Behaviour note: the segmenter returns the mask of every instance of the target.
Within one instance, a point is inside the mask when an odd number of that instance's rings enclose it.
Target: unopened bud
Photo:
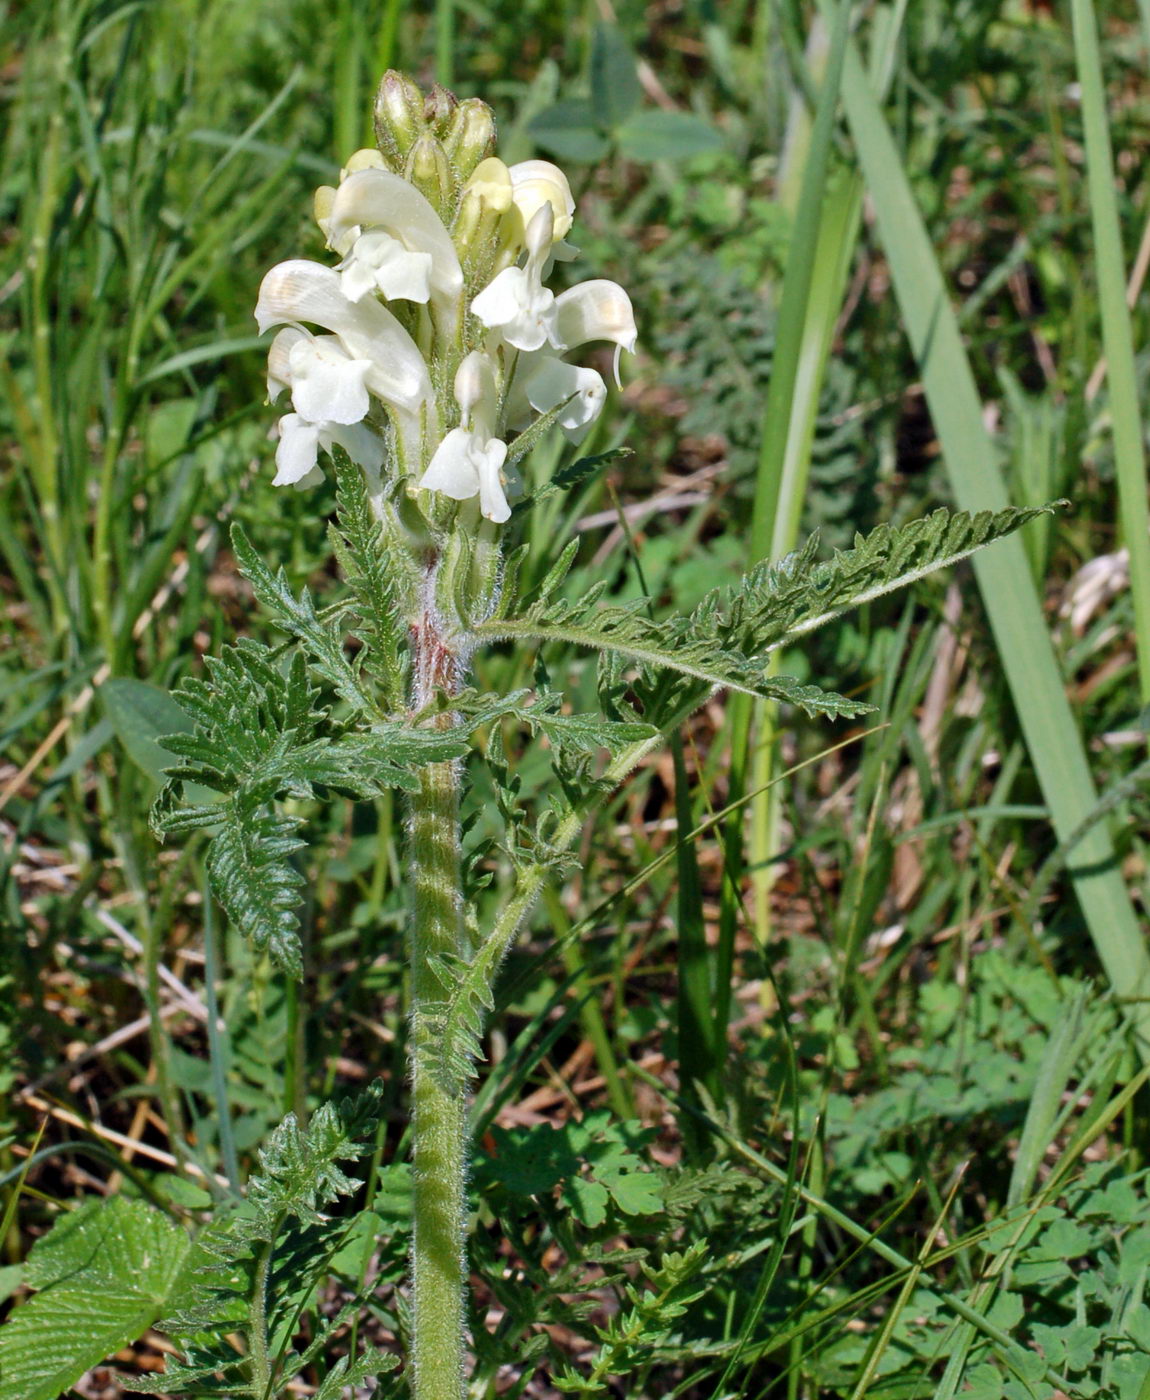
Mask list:
[[[460,178],[467,179],[477,166],[494,152],[496,141],[496,131],[494,117],[490,107],[480,99],[472,98],[459,103],[453,114],[444,137],[444,147]]]
[[[455,181],[445,152],[441,143],[428,133],[423,133],[410,148],[403,169],[404,177],[421,191],[444,221],[448,223],[455,201]]]
[[[489,358],[478,351],[471,351],[461,361],[454,380],[454,395],[463,415],[463,422],[467,426],[472,411],[477,405],[485,402],[489,405],[493,405],[496,397],[494,376]]]
[[[377,91],[374,111],[376,136],[380,149],[388,160],[398,168],[412,145],[423,130],[423,97],[418,88],[409,78],[394,70],[389,70],[384,76]]]
[[[425,125],[441,138],[446,132],[458,103],[455,95],[436,82],[424,101],[423,110]]]

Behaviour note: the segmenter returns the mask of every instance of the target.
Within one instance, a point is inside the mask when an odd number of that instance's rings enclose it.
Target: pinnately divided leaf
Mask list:
[[[765,672],[769,655],[853,608],[958,561],[1052,508],[1043,507],[971,514],[939,511],[901,528],[882,525],[848,551],[836,551],[829,561],[816,560],[817,538],[777,565],[762,564],[732,587],[712,590],[690,615],[654,622],[648,615],[646,600],[600,606],[605,584],[596,585],[581,601],[567,601],[556,596],[576,552],[569,546],[544,581],[531,605],[518,617],[498,616],[476,627],[480,636],[562,641],[622,655],[645,670],[674,672],[709,689],[728,688],[801,706],[809,714],[852,716],[866,712],[869,706]],[[508,588],[504,607],[514,606],[515,588]]]
[[[289,859],[305,844],[295,835],[296,820],[238,810],[232,803],[228,818],[211,843],[207,865],[213,891],[237,930],[259,951],[268,952],[279,966],[297,978],[303,975],[297,920],[298,890],[305,880]]]
[[[275,805],[281,799],[311,800],[318,786],[359,799],[371,799],[392,788],[414,789],[419,782],[412,770],[425,763],[448,761],[467,752],[466,737],[461,733],[385,721],[342,735],[309,682],[304,655],[297,650],[285,675],[265,646],[246,638],[207,662],[207,678],[187,680],[177,695],[196,725],[194,732],[168,736],[159,743],[179,758],[153,808],[152,822],[157,834],[186,833],[202,827],[216,829],[208,854],[208,871],[214,893],[239,931],[260,951],[267,951],[281,967],[297,977],[302,971],[295,910],[303,877],[291,860],[304,844],[296,833],[301,818],[276,814]],[[195,783],[219,793],[223,802],[181,805],[184,784]]]
[[[274,619],[306,648],[316,670],[356,712],[373,710],[372,704],[344,651],[342,635],[338,628],[322,621],[318,616],[308,590],[304,589],[297,600],[282,568],[273,573],[239,525],[234,523],[231,532],[232,547],[242,573],[251,585],[257,599]]]
[[[177,1395],[255,1397],[286,1394],[299,1371],[332,1355],[332,1342],[354,1312],[353,1306],[324,1321],[302,1353],[290,1348],[300,1305],[322,1280],[354,1217],[343,1218],[329,1207],[359,1190],[361,1185],[344,1167],[370,1152],[382,1109],[379,1085],[353,1098],[321,1106],[304,1129],[291,1114],[273,1133],[260,1154],[260,1170],[249,1182],[246,1201],[204,1230],[197,1241],[198,1267],[189,1267],[177,1312],[157,1325],[177,1342],[183,1358],[169,1358],[165,1374],[128,1381],[128,1388]],[[395,1360],[369,1348],[353,1360],[344,1358],[331,1366],[317,1393],[335,1399],[348,1387],[394,1367]],[[269,1357],[274,1373],[265,1381],[258,1377],[252,1355]]]

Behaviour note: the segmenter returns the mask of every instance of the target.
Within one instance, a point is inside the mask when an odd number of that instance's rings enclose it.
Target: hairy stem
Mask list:
[[[412,1264],[414,1288],[412,1364],[414,1400],[461,1400],[465,1393],[464,1285],[466,1280],[465,1197],[467,1162],[467,1089],[447,1090],[432,1072],[430,1007],[448,996],[433,959],[463,955],[459,820],[458,816],[460,772],[456,763],[428,765],[421,770],[419,791],[412,796],[409,838],[411,907],[410,914],[413,1001],[412,1040],[414,1183]],[[459,684],[458,662],[444,646],[429,615],[413,633],[413,705],[418,709],[430,701],[436,689],[454,691]]]

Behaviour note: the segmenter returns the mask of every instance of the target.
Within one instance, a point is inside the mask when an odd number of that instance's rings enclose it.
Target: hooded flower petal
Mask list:
[[[311,322],[338,336],[350,359],[371,361],[371,368],[366,377],[367,387],[385,402],[411,414],[433,398],[428,369],[414,341],[389,311],[372,297],[354,304],[342,292],[337,271],[307,260],[293,260],[276,265],[266,275],[261,286],[255,314],[261,332],[277,324]]]
[[[349,175],[336,192],[328,218],[329,237],[334,244],[356,225],[362,230],[383,229],[410,251],[426,253],[431,257],[429,280],[432,296],[452,305],[457,301],[463,286],[463,274],[451,237],[432,205],[418,189],[400,176],[381,169],[363,169]]]
[[[580,283],[556,297],[555,320],[555,339],[562,348],[569,350],[590,341],[608,340],[631,352],[635,348],[637,333],[632,305],[625,291],[617,284],[603,278]]]
[[[534,159],[515,164],[509,168],[512,185],[512,200],[526,230],[540,207],[549,203],[553,212],[552,241],[562,240],[572,226],[575,204],[567,178],[561,169],[548,161]]]

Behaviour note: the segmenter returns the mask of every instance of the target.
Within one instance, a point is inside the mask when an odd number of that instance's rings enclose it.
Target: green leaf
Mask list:
[[[1051,508],[1044,507],[969,514],[939,511],[903,527],[881,526],[866,537],[856,536],[855,547],[821,562],[816,558],[817,538],[777,565],[761,564],[733,587],[713,590],[689,615],[653,622],[643,598],[624,605],[598,606],[606,584],[596,584],[581,601],[556,598],[571,557],[567,550],[540,588],[536,601],[518,618],[494,618],[475,627],[480,636],[556,640],[618,654],[651,671],[666,670],[702,683],[702,689],[662,692],[645,682],[636,688],[650,718],[677,717],[701,703],[711,689],[726,688],[801,706],[809,714],[857,716],[871,707],[765,671],[769,654],[833,620],[844,612],[964,558]],[[507,607],[515,606],[515,588],[508,587]]]
[[[173,1314],[158,1325],[176,1341],[183,1358],[169,1358],[164,1375],[125,1381],[126,1388],[176,1394],[257,1397],[290,1393],[292,1379],[329,1352],[336,1333],[350,1322],[354,1305],[320,1321],[309,1346],[297,1354],[287,1344],[298,1328],[299,1310],[325,1279],[355,1220],[332,1205],[357,1193],[362,1184],[343,1167],[371,1153],[382,1110],[382,1093],[377,1085],[355,1097],[322,1105],[303,1129],[292,1114],[277,1127],[259,1154],[260,1169],[248,1184],[246,1199],[232,1210],[225,1210],[197,1237],[196,1252],[185,1271]],[[337,1362],[317,1392],[333,1399],[365,1377],[391,1368],[387,1360],[368,1350],[341,1371]],[[271,1384],[254,1384],[252,1355],[255,1336],[261,1341],[257,1349],[274,1359]],[[273,1263],[270,1280],[261,1274],[260,1261]]]
[[[533,506],[558,493],[574,490],[596,476],[611,462],[634,456],[632,448],[618,447],[601,453],[581,458],[558,470],[551,479],[531,495],[517,502],[512,511],[513,516],[527,511]]]
[[[194,720],[167,691],[150,683],[128,678],[110,678],[98,690],[105,713],[129,756],[155,783],[162,784],[166,781],[164,770],[172,761],[157,742],[165,735],[190,732],[194,727]]]
[[[0,1332],[0,1400],[57,1400],[85,1371],[140,1336],[161,1315],[189,1247],[188,1236],[166,1216],[141,1202],[114,1197],[88,1203],[76,1212],[59,1217],[51,1231],[33,1246],[27,1262],[26,1282],[39,1292],[15,1311]]]
[[[294,819],[244,812],[232,803],[227,820],[210,845],[207,864],[213,891],[238,931],[259,951],[267,951],[282,969],[298,979],[303,973],[296,912],[299,888],[305,883],[303,875],[290,863],[290,857],[305,844],[294,834],[297,823]]]
[[[682,160],[721,149],[726,145],[726,139],[720,131],[700,117],[684,112],[648,109],[631,116],[615,133],[620,152],[629,159],[642,162],[661,160]]]
[[[563,1191],[563,1196],[575,1216],[591,1229],[598,1228],[607,1218],[607,1208],[610,1198],[607,1190],[600,1182],[575,1175],[568,1180]]]
[[[591,106],[602,125],[611,128],[619,126],[639,104],[642,98],[642,88],[638,79],[636,58],[617,25],[598,23],[594,31],[590,64]]]
[[[400,601],[402,573],[396,562],[397,550],[388,551],[381,524],[373,509],[363,471],[350,461],[343,449],[334,444],[332,451],[337,482],[338,530],[333,526],[330,533],[337,558],[354,595],[358,634],[364,645],[364,666],[383,688],[389,710],[399,710],[403,705],[407,667],[407,630]]]
[[[601,160],[609,151],[609,143],[601,130],[590,101],[586,99],[565,99],[543,110],[528,123],[528,132],[540,147],[564,160],[591,163]]]
[[[278,623],[305,646],[316,669],[356,711],[373,709],[345,653],[342,637],[338,629],[319,619],[307,588],[296,599],[281,568],[273,573],[237,523],[231,529],[232,547],[241,571],[250,583],[257,599]]]

